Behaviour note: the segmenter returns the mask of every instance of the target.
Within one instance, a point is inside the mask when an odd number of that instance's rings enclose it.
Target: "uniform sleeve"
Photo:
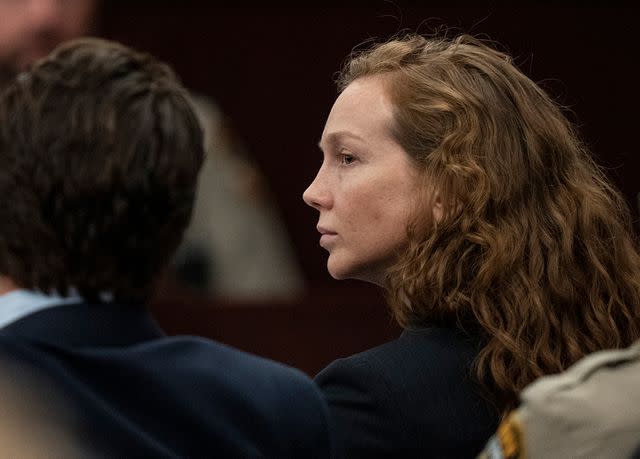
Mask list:
[[[398,405],[394,399],[393,394],[383,376],[383,371],[378,371],[366,360],[354,358],[336,360],[317,375],[315,380],[321,389],[328,404],[331,417],[332,436],[335,442],[335,456],[351,458],[392,457],[406,444],[403,438],[407,431],[402,424],[402,419],[398,414]]]

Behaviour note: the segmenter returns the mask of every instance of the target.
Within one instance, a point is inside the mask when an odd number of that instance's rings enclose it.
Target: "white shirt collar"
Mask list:
[[[20,289],[12,291],[0,296],[0,329],[22,318],[39,311],[53,307],[71,304],[81,303],[84,299],[75,293],[65,297],[56,294],[52,295],[48,295],[41,292]]]

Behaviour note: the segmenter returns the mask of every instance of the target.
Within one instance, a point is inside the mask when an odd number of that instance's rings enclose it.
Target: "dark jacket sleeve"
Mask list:
[[[335,456],[349,458],[398,457],[407,443],[404,439],[407,429],[398,411],[399,404],[394,399],[393,394],[383,376],[383,372],[374,369],[369,361],[356,356],[335,361],[317,375],[316,380],[328,403],[331,416],[332,435],[335,441]],[[394,439],[394,444],[390,443],[389,439]]]
[[[294,370],[286,380],[281,380],[278,386],[278,392],[281,396],[278,404],[278,411],[275,415],[280,428],[282,441],[288,445],[282,457],[293,458],[313,458],[324,459],[332,457],[332,442],[328,407],[318,387],[305,375]]]

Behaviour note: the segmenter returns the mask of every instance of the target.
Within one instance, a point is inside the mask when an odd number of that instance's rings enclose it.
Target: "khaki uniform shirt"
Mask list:
[[[528,386],[521,395],[521,405],[506,418],[479,457],[487,459],[510,458],[552,459],[557,458],[631,458],[640,454],[640,341],[627,349],[601,351],[585,357],[563,373],[541,378]]]

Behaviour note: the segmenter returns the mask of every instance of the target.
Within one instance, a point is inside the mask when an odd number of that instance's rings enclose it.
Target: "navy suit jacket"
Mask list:
[[[317,375],[316,380],[325,394],[333,418],[338,446],[346,458],[475,458],[498,426],[498,413],[492,406],[478,395],[470,376],[470,366],[478,348],[472,341],[453,329],[441,328],[406,329],[398,339],[356,355],[335,361]]]
[[[47,388],[63,397],[68,408],[77,421],[71,428],[82,443],[79,447],[85,457],[162,458],[166,457],[275,458],[330,456],[328,413],[320,392],[310,379],[299,371],[202,338],[192,337],[166,337],[141,306],[105,304],[99,305],[82,304],[53,307],[25,317],[0,330],[0,358],[28,368],[29,372],[47,381]]]

